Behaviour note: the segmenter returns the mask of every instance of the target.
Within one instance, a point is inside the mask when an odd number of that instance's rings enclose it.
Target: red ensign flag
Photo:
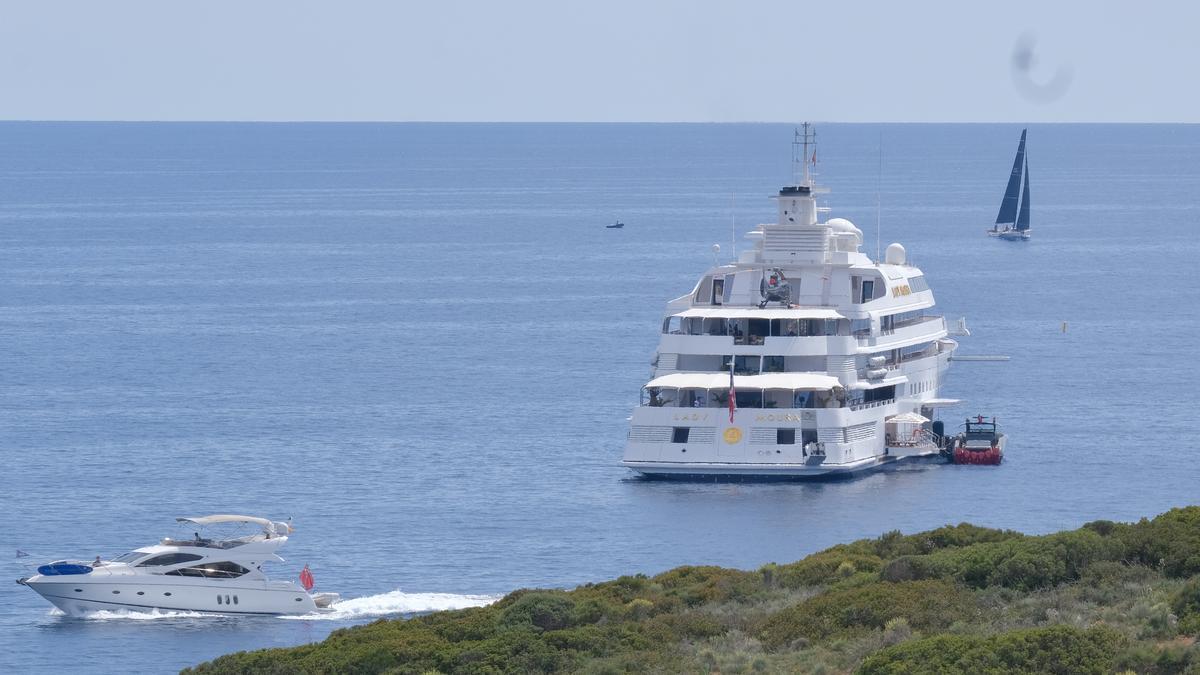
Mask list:
[[[299,576],[300,582],[306,591],[310,591],[314,586],[314,578],[308,566],[306,564]]]

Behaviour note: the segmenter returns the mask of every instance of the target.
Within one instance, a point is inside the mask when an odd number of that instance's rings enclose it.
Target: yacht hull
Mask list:
[[[760,481],[783,480],[831,480],[853,476],[891,467],[904,463],[926,460],[940,460],[940,454],[935,448],[917,453],[879,456],[847,464],[829,465],[818,463],[788,464],[702,463],[648,462],[624,460],[621,464],[648,479],[700,480],[717,480],[722,479]]]
[[[1010,241],[1029,240],[1030,238],[1030,233],[1028,230],[1020,231],[1011,230],[1007,231],[1001,232],[996,235],[1001,239]]]
[[[99,611],[177,611],[222,614],[276,615],[313,613],[319,610],[310,594],[288,582],[268,582],[277,587],[256,587],[232,581],[228,583],[160,583],[161,578],[132,576],[117,580],[101,580],[87,579],[80,576],[48,577],[36,576],[20,581],[68,615],[79,616]]]

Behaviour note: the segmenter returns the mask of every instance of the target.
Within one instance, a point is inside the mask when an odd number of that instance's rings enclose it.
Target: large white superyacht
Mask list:
[[[820,219],[828,209],[817,206],[817,195],[828,191],[814,186],[808,156],[816,136],[806,123],[794,142],[793,156],[799,156],[796,184],[782,188],[777,195],[777,222],[760,225],[750,235],[756,244],[729,264],[718,264],[704,273],[691,292],[668,303],[651,379],[642,389],[641,405],[634,410],[622,464],[650,478],[693,477],[803,478],[853,473],[878,468],[902,460],[938,456],[943,425],[931,422],[936,408],[958,402],[939,397],[939,389],[958,342],[950,338],[943,317],[934,313],[935,300],[922,271],[909,263],[902,245],[890,244],[882,261],[874,261],[861,251],[863,233],[845,218]]]

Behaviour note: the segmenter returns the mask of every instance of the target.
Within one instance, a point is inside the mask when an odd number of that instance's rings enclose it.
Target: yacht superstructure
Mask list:
[[[163,539],[159,544],[140,548],[110,560],[78,561],[56,561],[39,567],[36,575],[19,580],[67,614],[80,615],[101,610],[118,611],[189,611],[228,614],[308,614],[330,606],[339,597],[332,593],[311,593],[311,572],[301,586],[289,581],[268,580],[261,567],[270,562],[283,562],[276,552],[287,542],[292,525],[259,517],[222,514],[209,516],[176,518],[180,522],[198,528],[229,523],[258,526],[260,531],[243,536],[219,539],[203,537],[197,531],[192,538]]]
[[[622,464],[648,477],[730,476],[790,478],[859,472],[904,459],[938,456],[937,425],[930,424],[935,408],[958,402],[937,396],[957,342],[949,337],[943,317],[934,313],[935,300],[922,271],[909,263],[902,245],[890,244],[881,263],[860,252],[862,232],[845,218],[819,219],[827,209],[817,207],[817,196],[827,191],[813,186],[808,157],[816,136],[806,123],[794,142],[804,169],[795,184],[778,191],[776,223],[760,225],[750,234],[756,245],[732,262],[706,270],[690,293],[668,302],[651,380],[643,387],[641,405],[634,410]]]

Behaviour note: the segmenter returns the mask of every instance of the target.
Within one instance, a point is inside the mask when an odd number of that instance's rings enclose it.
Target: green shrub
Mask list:
[[[723,601],[748,597],[762,589],[761,576],[743,571],[712,566],[683,566],[653,577],[653,581],[661,586],[666,596],[680,599],[684,605],[691,607],[706,603]]]
[[[1166,644],[1162,645],[1136,645],[1127,649],[1117,657],[1116,666],[1117,670],[1134,672],[1140,675],[1173,675],[1179,673],[1195,673],[1200,670],[1200,650],[1193,644]]]
[[[1079,675],[1112,673],[1116,664],[1116,656],[1127,642],[1122,635],[1110,629],[1100,627],[1084,630],[1063,625],[1014,631],[989,637],[954,635],[943,635],[910,641],[886,648],[867,658],[859,670],[860,675],[897,675],[903,673],[937,673],[947,675],[974,675],[984,673],[1013,673]]]
[[[539,631],[558,630],[570,626],[575,605],[565,592],[543,591],[527,592],[500,611],[499,623],[503,626],[519,628],[531,627]]]
[[[1171,608],[1179,621],[1179,631],[1185,634],[1194,635],[1200,632],[1200,577],[1193,577],[1171,598]]]
[[[809,556],[800,561],[784,565],[777,566],[775,576],[778,586],[791,589],[810,586],[823,586],[835,582],[839,577],[837,571],[843,564],[848,564],[858,571],[876,573],[882,568],[883,560],[876,555],[852,552],[848,547],[838,546]]]
[[[985,588],[992,585],[1025,590],[1043,588],[1078,579],[1086,568],[1095,562],[1119,560],[1126,551],[1120,542],[1102,536],[1091,530],[1082,529],[1039,537],[1011,538],[1002,541],[981,543],[961,548],[944,549],[927,555],[901,557],[888,563],[881,573],[881,578],[890,581],[901,581],[925,579],[952,579],[976,588]]]
[[[1144,519],[1133,525],[1117,526],[1113,533],[1114,538],[1119,539],[1126,547],[1128,559],[1161,569],[1167,576],[1186,577],[1200,573],[1200,507],[1190,507],[1173,509],[1150,520]]]
[[[766,645],[777,648],[801,638],[816,640],[853,634],[864,630],[883,629],[889,620],[903,617],[911,627],[920,630],[943,629],[956,620],[966,620],[976,614],[976,605],[970,593],[954,584],[936,580],[900,583],[878,582],[858,588],[827,592],[776,613],[764,621],[758,632],[759,639]]]

